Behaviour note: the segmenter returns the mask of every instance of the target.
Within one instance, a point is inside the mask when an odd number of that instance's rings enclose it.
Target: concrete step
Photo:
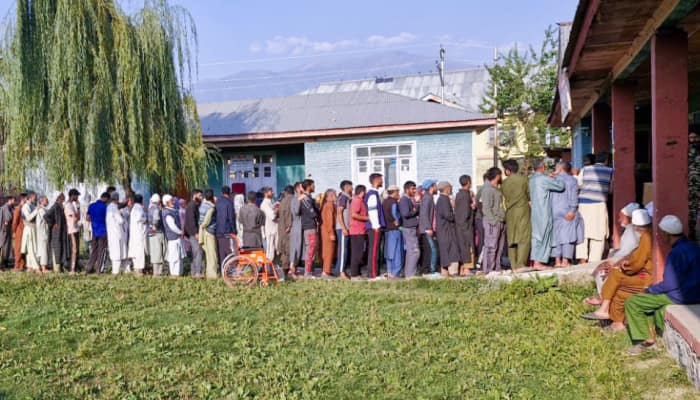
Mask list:
[[[663,338],[666,347],[671,356],[686,370],[688,377],[695,387],[700,391],[700,304],[695,305],[672,305],[667,307],[665,313],[665,326]]]

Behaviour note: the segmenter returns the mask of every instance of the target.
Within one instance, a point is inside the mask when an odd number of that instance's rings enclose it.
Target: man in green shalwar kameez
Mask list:
[[[519,166],[517,161],[513,160],[507,160],[503,162],[506,178],[501,185],[501,190],[505,199],[506,217],[506,233],[508,248],[508,255],[512,269],[516,272],[526,267],[528,262],[531,242],[531,219],[530,212],[528,178],[518,174]]]

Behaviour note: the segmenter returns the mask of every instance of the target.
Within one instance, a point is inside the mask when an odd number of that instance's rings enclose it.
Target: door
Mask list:
[[[271,153],[240,154],[236,154],[229,156],[228,163],[228,185],[237,184],[245,184],[245,191],[259,191],[264,187],[271,187],[276,190],[276,174],[275,153]]]

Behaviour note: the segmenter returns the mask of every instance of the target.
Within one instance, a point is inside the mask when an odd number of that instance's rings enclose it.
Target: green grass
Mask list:
[[[222,282],[122,277],[39,276],[5,273],[0,275],[0,398],[133,398],[410,399],[606,399],[668,398],[663,390],[678,389],[682,399],[694,395],[682,371],[663,353],[648,354],[632,361],[621,354],[628,342],[624,335],[602,335],[599,328],[577,317],[585,310],[580,299],[592,291],[589,287],[555,287],[544,281],[500,286],[483,280],[379,282],[365,283],[306,281],[264,289],[231,291]]]

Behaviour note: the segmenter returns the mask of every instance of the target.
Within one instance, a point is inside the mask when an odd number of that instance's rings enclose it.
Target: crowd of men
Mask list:
[[[612,321],[607,330],[628,330],[637,344],[630,352],[635,355],[655,346],[646,317],[657,312],[670,303],[700,303],[700,251],[697,243],[684,237],[681,219],[671,215],[663,217],[658,228],[672,249],[666,261],[662,283],[653,284],[651,220],[653,205],[628,204],[619,212],[618,221],[624,230],[618,248],[608,249],[609,227],[607,202],[612,185],[612,170],[608,154],[587,155],[583,169],[574,172],[569,161],[558,161],[553,171],[547,171],[544,161],[535,161],[528,174],[523,174],[517,160],[504,160],[502,169],[490,168],[484,176],[484,185],[474,194],[470,175],[461,176],[456,194],[450,182],[427,179],[419,185],[409,180],[400,187],[392,185],[385,189],[382,174],[369,175],[370,188],[344,180],[337,191],[330,189],[315,197],[315,181],[308,179],[286,187],[276,199],[272,187],[233,196],[229,187],[223,187],[218,198],[212,189],[192,191],[190,199],[180,199],[168,194],[154,194],[147,205],[139,193],[124,198],[111,186],[94,203],[81,207],[78,189],[53,195],[51,200],[32,191],[8,198],[0,210],[0,266],[7,270],[12,255],[15,270],[76,273],[79,269],[80,233],[88,244],[89,258],[84,267],[86,273],[103,273],[109,258],[112,275],[133,270],[136,275],[144,275],[148,259],[154,276],[163,276],[166,262],[168,275],[178,277],[185,273],[183,260],[190,254],[190,274],[196,278],[217,278],[222,261],[241,247],[264,249],[267,258],[277,264],[286,278],[314,277],[314,266],[320,262],[322,278],[364,279],[439,278],[551,269],[589,262],[599,262],[594,272],[599,295],[585,299],[585,303],[599,308],[583,318]]]

